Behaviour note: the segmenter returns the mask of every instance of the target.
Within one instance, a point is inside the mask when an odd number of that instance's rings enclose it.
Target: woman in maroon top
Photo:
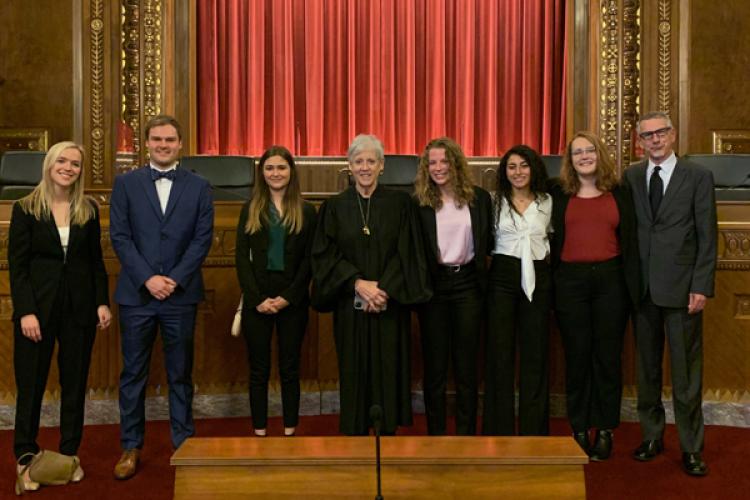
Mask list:
[[[611,453],[613,428],[618,427],[622,389],[621,356],[624,333],[630,312],[637,298],[640,276],[634,211],[630,192],[620,183],[616,168],[601,140],[589,132],[578,132],[566,148],[559,182],[551,188],[553,199],[551,254],[554,284],[555,310],[565,349],[567,412],[575,439],[594,461],[607,459]],[[590,445],[590,432],[596,428],[594,444]]]

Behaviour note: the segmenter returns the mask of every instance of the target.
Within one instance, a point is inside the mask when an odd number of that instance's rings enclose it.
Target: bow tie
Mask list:
[[[161,171],[154,168],[150,168],[150,172],[152,180],[156,181],[163,178],[169,179],[170,181],[174,181],[176,174],[176,169],[172,169],[167,171]]]

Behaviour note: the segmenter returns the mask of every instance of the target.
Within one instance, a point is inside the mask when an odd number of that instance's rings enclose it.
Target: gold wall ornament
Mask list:
[[[104,23],[103,15],[104,11],[104,0],[91,0],[90,7],[91,16],[90,27],[90,63],[91,67],[90,74],[90,127],[92,184],[104,184],[104,153],[105,135],[104,112]]]
[[[128,162],[132,161],[135,166],[138,162],[138,154],[141,150],[140,125],[140,95],[141,91],[140,64],[140,11],[139,0],[123,0],[121,6],[121,33],[120,76],[120,95],[121,105],[120,114],[121,118],[133,131],[133,149],[135,156],[124,157],[117,165],[118,171],[128,170],[130,166]]]
[[[671,22],[671,0],[659,0],[658,11],[658,85],[657,93],[658,97],[658,110],[670,114],[671,108],[671,33],[672,29]]]
[[[161,110],[162,60],[162,0],[143,0],[142,4],[143,10],[143,116],[144,122],[160,114]]]
[[[6,151],[13,150],[47,151],[49,144],[49,140],[50,130],[46,128],[14,128],[0,127],[0,154]]]
[[[162,0],[121,0],[120,9],[121,21],[120,40],[121,44],[120,63],[121,70],[120,79],[120,119],[133,130],[133,149],[134,155],[123,152],[117,156],[117,168],[119,172],[127,171],[137,166],[144,157],[145,153],[142,146],[142,130],[147,121],[162,112],[162,61],[163,53],[162,46],[163,40],[162,33],[164,9]]]
[[[750,130],[712,130],[713,144],[713,154],[750,154]]]
[[[600,0],[599,47],[599,134],[616,164],[623,168],[629,164],[632,154],[632,133],[638,114],[640,83],[639,79],[640,25],[640,6],[638,0]]]

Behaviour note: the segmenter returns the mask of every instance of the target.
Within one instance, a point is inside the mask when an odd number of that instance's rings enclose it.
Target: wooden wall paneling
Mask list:
[[[32,3],[16,0],[0,2],[0,95],[0,126],[18,129],[38,128],[49,129],[51,143],[73,138],[73,52],[72,48],[73,32],[73,1],[39,0]]]
[[[680,49],[689,65],[685,73],[685,85],[689,93],[687,97],[689,120],[681,131],[687,142],[687,149],[683,152],[710,153],[713,149],[713,130],[731,129],[750,130],[750,81],[748,77],[750,65],[750,54],[747,49],[750,45],[750,3],[743,0],[727,0],[717,4],[695,1],[681,0],[680,5],[689,17],[689,36],[684,39]]]

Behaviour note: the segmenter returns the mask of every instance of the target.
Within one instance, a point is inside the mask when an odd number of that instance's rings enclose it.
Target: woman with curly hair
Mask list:
[[[488,192],[472,184],[467,161],[460,147],[451,139],[443,137],[433,140],[427,145],[421,158],[415,183],[415,195],[427,259],[434,290],[433,298],[419,308],[419,315],[424,364],[423,388],[428,431],[432,435],[446,434],[446,387],[449,361],[452,357],[456,386],[456,435],[472,435],[476,433],[477,395],[477,363],[480,326],[483,308],[482,296],[486,285],[486,258],[491,240],[491,202]]]
[[[549,254],[548,232],[552,208],[552,199],[547,193],[547,174],[543,161],[535,151],[526,145],[516,145],[505,153],[498,165],[494,198],[494,223],[495,237],[489,273],[484,414],[482,432],[486,435],[514,435],[516,431],[514,411],[516,343],[520,354],[519,381],[519,419],[518,434],[523,435],[545,435],[549,433],[548,337],[551,300],[551,273],[546,259]]]
[[[590,132],[578,132],[568,145],[564,154],[560,183],[552,188],[553,201],[551,259],[555,285],[555,311],[565,350],[567,411],[575,439],[594,461],[606,460],[611,454],[613,429],[619,425],[622,388],[621,358],[623,339],[630,311],[638,296],[640,272],[637,247],[635,213],[630,192],[619,180],[615,165],[601,140]],[[596,428],[594,445],[589,444],[589,431]]]

